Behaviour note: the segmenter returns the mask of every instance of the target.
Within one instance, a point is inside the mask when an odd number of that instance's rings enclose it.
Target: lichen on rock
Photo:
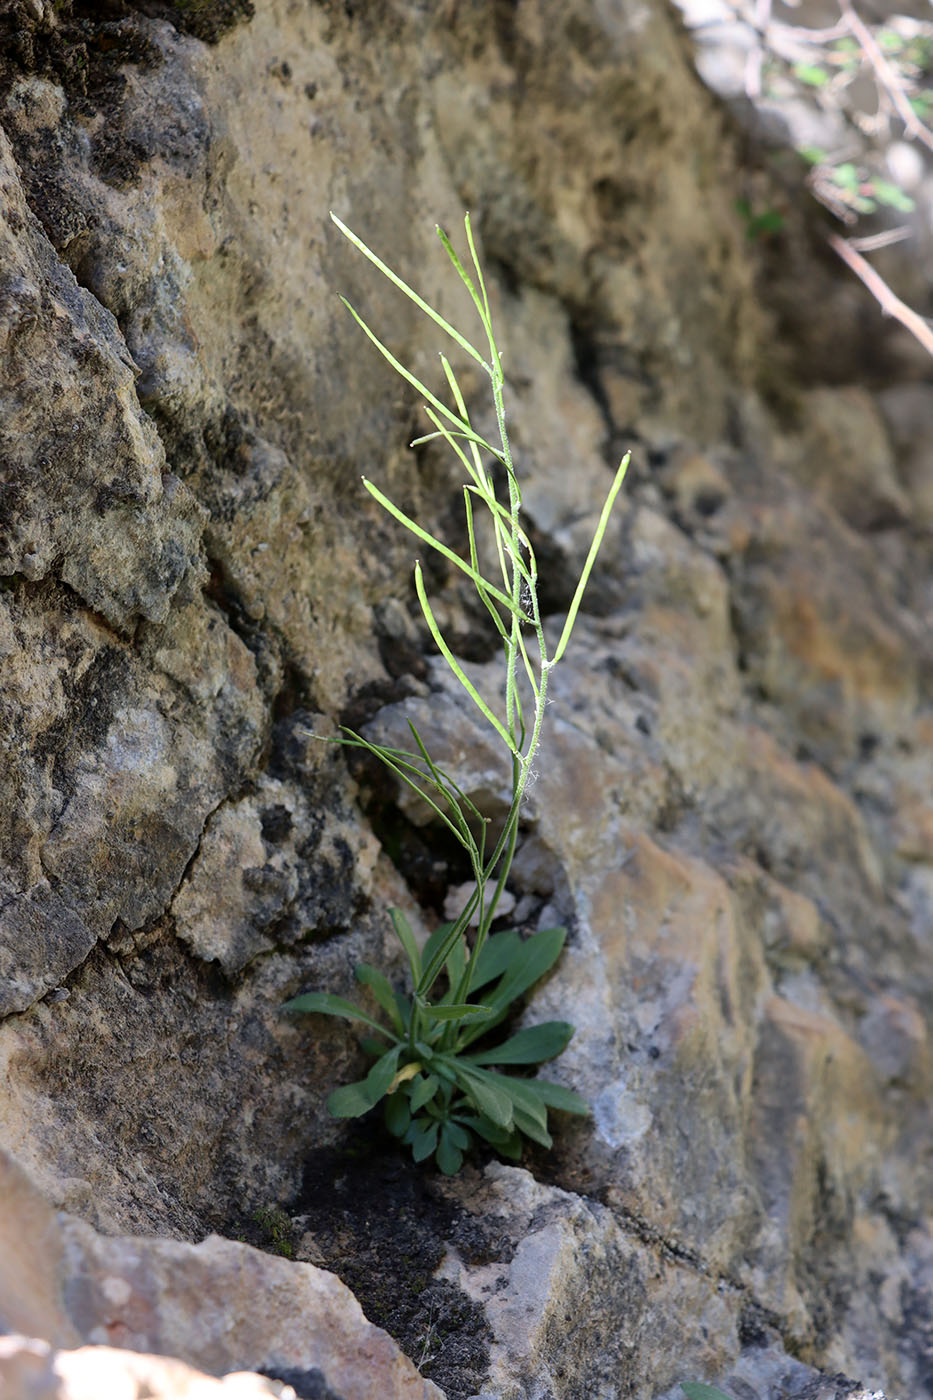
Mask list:
[[[933,439],[929,388],[889,334],[869,346],[842,269],[829,269],[802,213],[767,249],[750,241],[734,203],[749,182],[770,189],[768,158],[698,78],[687,38],[661,0],[599,7],[553,1],[290,5],[115,3],[106,13],[23,0],[15,42],[0,45],[0,736],[0,1123],[5,1146],[65,1221],[0,1191],[2,1324],[35,1341],[0,1359],[46,1377],[83,1342],[134,1349],[143,1372],[153,1351],[213,1374],[247,1365],[311,1395],[353,1395],[340,1346],[383,1393],[505,1400],[675,1394],[679,1379],[713,1379],[738,1399],[858,1394],[838,1373],[912,1396],[928,1385],[933,1274],[929,1171],[933,909],[929,489],[923,445]],[[368,501],[358,477],[378,479],[405,510],[460,549],[459,482],[431,445],[407,450],[423,420],[336,301],[341,290],[430,385],[439,384],[437,329],[345,255],[325,215],[333,206],[444,314],[461,315],[432,228],[459,218],[472,208],[512,393],[514,434],[549,626],[558,629],[617,458],[633,448],[628,490],[609,528],[571,651],[553,677],[548,735],[526,806],[510,890],[519,927],[568,926],[564,957],[522,1015],[574,1021],[577,1036],[548,1073],[584,1094],[593,1112],[511,1167],[477,1158],[459,1182],[407,1177],[374,1123],[354,1139],[326,1113],[327,1094],[364,1066],[350,1028],[280,1015],[282,1002],[313,987],[347,996],[360,960],[404,978],[385,910],[400,905],[424,937],[467,874],[428,809],[332,741],[344,724],[385,741],[406,738],[410,718],[492,824],[502,815],[503,778],[474,714],[444,679],[410,590],[411,549]],[[444,626],[478,687],[492,687],[486,621],[443,562],[424,563]],[[300,1259],[263,1257],[235,1238],[265,1211],[282,1212]],[[68,1288],[55,1326],[8,1306],[26,1267],[40,1298]],[[326,1264],[383,1313],[367,1323]],[[371,1325],[394,1326],[409,1360]]]

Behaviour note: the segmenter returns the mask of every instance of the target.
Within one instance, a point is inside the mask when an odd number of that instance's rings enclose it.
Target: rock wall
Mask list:
[[[659,0],[571,6],[553,0],[271,4],[75,10],[24,0],[10,12],[0,94],[0,333],[4,337],[0,537],[0,805],[0,1118],[3,1143],[53,1203],[107,1234],[241,1234],[258,1208],[285,1207],[298,1256],[352,1275],[384,1206],[377,1271],[436,1302],[437,1316],[416,1300],[394,1332],[449,1396],[660,1395],[681,1379],[732,1376],[736,1394],[803,1393],[816,1366],[919,1396],[933,1389],[929,1019],[933,1002],[933,851],[929,488],[917,448],[933,431],[930,398],[897,337],[866,347],[859,290],[820,259],[803,209],[789,222],[777,286],[733,207],[746,178],[769,178],[696,74],[676,17]],[[312,985],[345,994],[360,956],[400,972],[385,909],[397,902],[430,927],[463,871],[413,808],[374,774],[312,738],[347,722],[388,736],[413,715],[438,756],[493,815],[503,777],[487,741],[434,658],[410,588],[411,547],[360,489],[363,470],[429,525],[457,540],[458,477],[440,454],[408,451],[419,406],[363,341],[334,294],[342,290],[421,374],[436,379],[436,330],[344,246],[325,214],[332,207],[444,311],[466,315],[432,226],[456,227],[473,209],[505,351],[514,435],[554,627],[560,623],[614,464],[629,445],[634,463],[554,697],[511,889],[526,928],[559,918],[571,929],[565,956],[528,1015],[561,1014],[579,1029],[554,1073],[586,1095],[594,1113],[518,1169],[478,1163],[459,1184],[403,1180],[422,1204],[402,1207],[392,1172],[376,1204],[340,1205],[357,1160],[325,1108],[326,1093],[361,1062],[353,1037],[336,1024],[284,1021],[279,1003]],[[495,686],[489,637],[454,577],[432,570],[440,615],[480,685]],[[419,1212],[424,1265],[406,1275],[398,1242]],[[787,285],[821,289],[784,341]]]

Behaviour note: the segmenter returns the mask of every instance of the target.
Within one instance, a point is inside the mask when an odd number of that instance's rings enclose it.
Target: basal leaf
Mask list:
[[[394,1039],[389,1030],[371,1017],[354,1003],[330,993],[310,992],[295,997],[282,1006],[283,1011],[306,1013],[325,1014],[349,1020],[359,1020],[390,1039]]]
[[[589,1106],[579,1094],[558,1084],[540,1079],[521,1080],[526,1090],[549,1108],[582,1116],[588,1116],[590,1112]]]
[[[516,1109],[521,1109],[523,1114],[536,1122],[543,1131],[547,1128],[547,1106],[540,1097],[529,1091],[528,1086],[532,1081],[508,1077],[485,1071],[496,1084],[509,1094]]]
[[[569,1022],[551,1021],[521,1030],[497,1047],[470,1055],[468,1059],[471,1063],[481,1065],[536,1064],[559,1055],[567,1045],[574,1032],[574,1028]]]
[[[560,955],[566,938],[566,931],[562,926],[541,931],[522,943],[508,969],[489,1000],[497,1008],[509,1004],[522,994],[552,967]]]
[[[503,1155],[516,1159],[521,1156],[521,1144],[519,1134],[515,1129],[507,1130],[495,1124],[484,1115],[472,1116],[461,1115],[460,1120],[463,1124],[483,1138],[493,1146]]]
[[[532,1115],[525,1112],[517,1103],[514,1107],[514,1124],[517,1129],[532,1140],[547,1148],[552,1147],[552,1139],[546,1127],[542,1127],[539,1121]]]
[[[393,1136],[402,1138],[410,1125],[412,1115],[409,1103],[403,1094],[396,1093],[386,1098],[385,1117],[386,1126]]]
[[[446,1133],[452,1143],[456,1146],[465,1151],[469,1148],[471,1140],[470,1135],[466,1128],[452,1120],[448,1120],[448,1122],[444,1125]]]
[[[454,927],[453,922],[447,922],[439,925],[432,933],[425,944],[422,961],[423,968],[428,967],[437,956]]]
[[[475,991],[501,976],[507,969],[522,944],[521,938],[516,930],[507,930],[489,935],[481,950],[471,980],[471,988]]]
[[[445,1175],[453,1175],[460,1170],[463,1162],[463,1152],[453,1139],[452,1130],[455,1126],[446,1122],[440,1129],[439,1140],[436,1152],[436,1158],[438,1166]]]
[[[382,972],[368,964],[362,963],[355,968],[356,979],[362,984],[369,987],[381,1007],[388,1013],[397,1034],[404,1035],[404,1022],[399,1010],[397,994]]]
[[[458,1082],[470,1101],[479,1112],[486,1115],[493,1123],[507,1129],[512,1126],[513,1116],[512,1098],[508,1090],[508,1080],[501,1086],[497,1081],[505,1077],[492,1075],[488,1071],[471,1067],[461,1061],[454,1061],[453,1065]]]
[[[397,1063],[403,1047],[398,1045],[386,1053],[374,1064],[365,1080],[349,1084],[334,1091],[328,1099],[328,1108],[333,1117],[350,1118],[362,1116],[386,1094],[394,1077]]]
[[[459,1045],[461,1049],[485,1033],[494,1023],[493,1017],[502,1019],[512,1002],[548,971],[560,955],[566,936],[566,930],[560,927],[541,931],[518,945],[507,970],[491,993],[485,993],[484,1001],[491,1008],[488,1023],[480,1020],[460,1038]]]

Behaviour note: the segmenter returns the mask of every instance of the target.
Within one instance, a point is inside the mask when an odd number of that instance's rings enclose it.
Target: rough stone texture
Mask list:
[[[299,4],[274,0],[245,23],[247,5],[131,6],[96,16],[26,1],[0,63],[0,398],[3,404],[0,625],[0,1117],[4,1143],[53,1203],[75,1214],[65,1235],[83,1257],[130,1259],[128,1236],[159,1233],[132,1279],[162,1319],[174,1288],[212,1289],[234,1259],[263,1270],[250,1327],[270,1338],[276,1289],[298,1290],[296,1264],[186,1241],[249,1230],[257,1207],[290,1206],[309,1152],[333,1148],[333,1175],[352,1183],[358,1163],[325,1097],[364,1063],[351,1030],[337,1021],[283,1019],[280,1002],[310,986],[348,995],[359,958],[402,973],[384,909],[402,903],[426,932],[467,874],[414,799],[326,740],[343,724],[406,740],[408,716],[492,820],[502,813],[504,770],[473,709],[431,654],[409,579],[413,548],[359,488],[363,471],[427,524],[462,544],[457,472],[432,448],[410,454],[418,406],[365,344],[333,294],[342,289],[408,363],[436,383],[439,335],[342,243],[325,214],[332,206],[452,317],[467,312],[431,229],[473,208],[505,354],[512,419],[550,627],[558,630],[617,456],[635,448],[625,497],[611,523],[572,650],[553,678],[547,730],[509,892],[523,928],[564,920],[568,949],[526,1016],[572,1019],[579,1032],[551,1074],[585,1093],[593,1118],[560,1125],[553,1154],[527,1153],[524,1170],[492,1168],[455,1201],[475,1220],[501,1220],[508,1247],[476,1260],[438,1224],[448,1295],[483,1303],[494,1340],[488,1397],[656,1394],[691,1376],[730,1381],[738,1400],[825,1383],[803,1364],[921,1397],[933,1376],[930,1109],[933,1098],[933,761],[928,386],[896,337],[861,337],[860,291],[815,252],[805,217],[791,222],[781,276],[747,240],[733,201],[761,173],[693,72],[685,38],[662,3]],[[430,563],[437,613],[481,688],[498,693],[485,617],[444,567]],[[202,1363],[177,1333],[127,1325],[126,1340]],[[52,1245],[34,1261],[47,1291],[68,1271]],[[87,1334],[59,1338],[13,1316],[8,1327],[68,1351]],[[469,371],[462,379],[480,425],[490,414]]]
[[[27,1400],[39,1384],[51,1383],[41,1394],[75,1400],[91,1394],[96,1383],[98,1396],[169,1396],[225,1394],[296,1394],[230,1373],[259,1371],[276,1378],[304,1377],[301,1390],[354,1400],[371,1396],[374,1375],[387,1400],[431,1400],[441,1393],[420,1375],[384,1332],[366,1321],[351,1294],[335,1276],[309,1264],[292,1262],[213,1235],[198,1246],[141,1236],[106,1238],[82,1221],[54,1213],[6,1155],[0,1156],[0,1187],[6,1211],[0,1221],[0,1327],[7,1332],[19,1328],[59,1349],[51,1353],[34,1343],[0,1352],[0,1377],[11,1400]],[[210,1376],[226,1378],[224,1386],[207,1384]]]
[[[180,1361],[101,1346],[86,1347],[58,1353],[38,1339],[11,1336],[0,1338],[0,1377],[7,1400],[98,1400],[103,1395],[118,1400],[254,1400],[275,1395],[280,1400],[294,1400],[295,1390],[245,1372],[231,1373],[217,1380]]]

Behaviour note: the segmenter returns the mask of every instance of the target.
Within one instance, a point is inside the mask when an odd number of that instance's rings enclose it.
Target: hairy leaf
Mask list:
[[[436,1121],[431,1122],[423,1117],[412,1121],[404,1139],[405,1143],[411,1147],[413,1159],[417,1162],[423,1161],[435,1151],[437,1144],[439,1125]]]

